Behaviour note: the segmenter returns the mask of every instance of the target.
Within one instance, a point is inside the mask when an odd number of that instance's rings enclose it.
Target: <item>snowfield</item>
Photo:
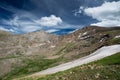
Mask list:
[[[63,64],[59,65],[55,67],[50,68],[36,73],[29,76],[28,77],[36,76],[45,75],[51,74],[62,71],[75,67],[85,64],[91,62],[102,59],[103,58],[117,53],[120,52],[120,45],[113,45],[111,46],[106,46],[99,49],[93,53],[87,56],[73,61]]]

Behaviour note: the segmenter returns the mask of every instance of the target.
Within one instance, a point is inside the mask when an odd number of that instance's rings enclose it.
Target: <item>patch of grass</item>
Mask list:
[[[3,37],[7,36],[7,34],[1,33],[0,34],[0,38]]]
[[[7,41],[5,39],[9,36],[11,36],[5,33],[1,33],[0,31],[0,41]]]
[[[120,53],[117,53],[117,54],[104,58],[101,60],[99,60],[95,62],[93,62],[94,64],[105,65],[120,65]]]
[[[22,52],[18,51],[16,51],[16,55],[14,54],[10,54],[4,57],[0,58],[0,62],[2,60],[15,58],[23,57],[22,53],[21,55]]]
[[[72,43],[68,43],[57,52],[56,55],[63,54],[64,53],[68,53],[72,51],[77,49],[78,51],[80,47],[89,47],[89,45],[88,44],[84,45],[86,44],[82,45],[81,43],[77,43],[71,42]]]
[[[72,49],[73,51],[73,49],[75,45],[75,43],[67,43],[66,45],[59,50],[56,54],[57,55],[64,53],[62,52],[66,53],[70,52]]]
[[[120,30],[110,30],[112,31],[108,31],[102,32],[105,34],[116,34],[120,33]]]
[[[10,79],[21,77],[26,75],[31,74],[35,72],[43,70],[48,68],[51,67],[58,65],[58,62],[62,61],[61,60],[61,58],[55,59],[49,59],[51,60],[47,59],[44,59],[38,56],[34,57],[28,57],[30,58],[26,57],[20,59],[22,59],[22,64],[18,67],[19,66],[15,67],[14,68],[11,72],[10,72],[2,77],[2,80],[12,80]]]
[[[119,80],[120,79],[120,75],[119,70],[120,72],[120,66],[116,66],[112,65],[113,66],[94,66],[94,69],[92,69],[88,66],[83,66],[73,69],[72,69],[68,71],[62,72],[52,75],[41,78],[35,78],[37,79],[33,78],[29,79],[32,80]],[[28,79],[23,79],[26,80],[30,80]]]
[[[1,58],[0,57],[0,61],[7,59],[15,58],[22,57],[20,56],[9,55],[9,56]]]
[[[115,54],[111,56],[105,58],[101,60],[96,61],[88,64],[84,65],[74,68],[72,68],[72,69],[61,72],[54,74],[50,75],[40,78],[34,78],[22,79],[25,80],[120,80],[120,53],[116,53],[118,54]]]
[[[109,43],[112,44],[120,44],[120,38],[114,38],[110,40]]]

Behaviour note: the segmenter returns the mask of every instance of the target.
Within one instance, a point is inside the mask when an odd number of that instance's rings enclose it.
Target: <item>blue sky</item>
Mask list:
[[[85,26],[91,25],[95,25],[108,27],[115,26],[120,26],[120,0],[0,0],[0,29],[18,34],[20,34],[32,32],[41,30],[45,30],[46,32],[55,33],[59,35],[63,34],[67,34],[74,30],[81,28]]]

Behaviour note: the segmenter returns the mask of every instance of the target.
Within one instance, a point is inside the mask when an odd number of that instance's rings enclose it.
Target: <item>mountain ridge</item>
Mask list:
[[[41,70],[39,68],[41,65],[36,64],[40,61],[37,62],[37,60],[41,59],[45,59],[46,60],[56,62],[49,65],[57,64],[55,65],[59,64],[73,60],[86,56],[90,54],[96,50],[104,46],[107,46],[116,44],[120,44],[120,27],[107,28],[103,27],[93,26],[88,26],[74,32],[70,34],[58,36],[58,35],[48,33],[44,31],[33,32],[31,33],[19,35],[17,35],[2,31],[0,31],[0,72],[0,77],[8,75],[13,71],[19,68],[21,72],[23,70],[24,70],[24,67],[26,67],[25,70],[27,70],[30,74],[33,70],[35,72]],[[35,64],[36,62],[35,66],[31,66],[33,67],[32,70],[27,66],[28,64],[32,65],[31,62],[32,60]],[[13,75],[19,75],[18,72]],[[30,71],[28,70],[30,69]],[[22,72],[24,73],[24,71]],[[26,72],[25,74],[27,74]],[[35,68],[35,71],[34,70]]]

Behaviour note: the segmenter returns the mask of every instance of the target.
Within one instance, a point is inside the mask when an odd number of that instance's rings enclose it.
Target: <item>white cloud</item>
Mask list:
[[[19,26],[19,22],[18,19],[20,19],[16,16],[14,19],[10,20],[10,24],[17,26]]]
[[[11,32],[15,32],[14,31],[13,29],[7,29],[3,27],[0,26],[0,30]]]
[[[10,30],[3,28],[1,29],[3,30],[11,32],[14,32],[12,31],[13,29],[15,33],[17,33],[21,32],[26,33],[36,31],[41,29],[41,26],[38,24],[37,24],[34,22],[30,20],[24,20],[20,17],[16,16],[12,19],[10,20],[3,20],[2,23],[4,23],[10,27],[11,27],[12,30]],[[3,26],[4,28],[4,25]]]
[[[89,8],[85,8],[84,11],[86,15],[90,16],[95,19],[99,21],[99,22],[91,24],[91,25],[106,26],[106,27],[109,26],[120,26],[120,1],[115,2],[115,1],[111,2],[106,2],[100,6],[96,7]]]
[[[72,28],[79,28],[84,25],[75,25],[69,24],[65,22],[62,22],[62,20],[60,18],[53,15],[49,16],[51,17],[43,17],[40,19],[31,18],[27,18],[27,21],[25,18],[27,17],[15,16],[13,19],[9,20],[1,20],[1,24],[2,23],[4,24],[0,26],[2,26],[2,30],[3,30],[16,33],[27,33],[39,30],[47,30],[45,31],[50,33],[55,32],[61,30],[59,29]],[[6,29],[5,26],[6,24],[8,28],[8,25],[10,29]],[[40,21],[43,21],[44,23],[44,25],[42,25]],[[46,24],[44,20],[47,20],[49,21],[46,21]]]
[[[62,23],[62,19],[59,17],[54,16],[56,15],[52,15],[49,17],[43,17],[39,20],[35,20],[35,22],[43,26],[47,26],[48,27],[53,26],[57,26],[57,25]]]
[[[6,23],[4,24],[7,25],[11,26],[11,30],[12,28],[15,32],[16,30],[16,34],[18,32],[22,32],[26,33],[35,31],[40,30],[44,28],[46,28],[50,26],[51,28],[60,27],[62,26],[58,25],[58,24],[62,23],[62,21],[60,17],[56,17],[55,15],[51,15],[50,17],[43,17],[40,19],[36,19],[32,18],[34,19],[29,18],[29,20],[25,20],[23,19],[27,17],[15,16],[13,19],[9,20],[2,20],[2,23]],[[4,29],[6,32],[7,30],[6,28],[6,30]],[[14,31],[9,31],[12,32]],[[51,32],[50,30],[49,32]]]
[[[42,28],[38,26],[27,26],[25,27],[24,28],[23,26],[22,31],[27,33],[39,30]]]
[[[105,20],[102,21],[97,23],[93,23],[90,25],[96,25],[105,27],[103,26],[108,27],[120,26],[120,21],[113,20],[109,20],[103,21]]]
[[[83,12],[84,8],[83,6],[80,6],[79,10],[74,10],[73,13],[74,11],[74,16],[77,16]]]
[[[60,30],[54,29],[49,29],[51,30],[48,30],[45,32],[52,33]]]

